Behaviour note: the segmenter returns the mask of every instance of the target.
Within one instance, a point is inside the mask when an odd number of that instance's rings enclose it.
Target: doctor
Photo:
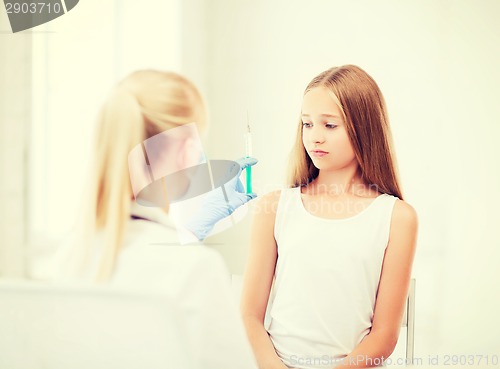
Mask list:
[[[151,137],[161,137],[162,132],[176,131],[175,139],[166,138],[158,156],[168,166],[167,171],[175,173],[198,163],[199,159],[196,149],[199,145],[189,129],[174,130],[185,125],[202,132],[207,129],[207,114],[204,102],[197,88],[189,80],[175,73],[150,70],[141,70],[130,74],[115,87],[103,105],[98,120],[91,170],[86,187],[87,191],[74,239],[63,247],[58,257],[58,278],[81,279],[135,288],[160,290],[171,295],[184,316],[184,324],[191,354],[192,368],[220,369],[227,368],[257,368],[230,287],[229,273],[220,255],[202,244],[178,245],[178,230],[169,215],[171,205],[167,200],[162,208],[141,206],[134,199],[134,182],[129,171],[129,153]],[[190,220],[188,230],[202,240],[210,231],[214,224],[229,214],[227,204],[231,204],[229,213],[253,198],[255,194],[244,194],[237,177],[243,169],[256,163],[254,158],[239,160],[235,178],[226,184],[224,196],[211,196],[203,211]],[[175,186],[178,193],[190,188],[188,175],[184,183],[180,176]]]

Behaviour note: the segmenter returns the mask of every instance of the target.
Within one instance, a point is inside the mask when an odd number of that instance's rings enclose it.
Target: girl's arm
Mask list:
[[[283,369],[287,368],[277,355],[269,336],[264,327],[264,318],[274,275],[277,257],[277,247],[274,235],[274,229],[276,210],[280,192],[278,191],[267,194],[256,202],[251,235],[251,246],[243,282],[243,287],[240,310],[247,334],[260,369]]]
[[[394,206],[391,223],[389,241],[385,254],[374,311],[374,316],[371,331],[361,342],[344,360],[336,369],[379,366],[382,359],[385,360],[392,354],[398,339],[408,291],[416,245],[418,222],[415,210],[408,204],[398,199]]]

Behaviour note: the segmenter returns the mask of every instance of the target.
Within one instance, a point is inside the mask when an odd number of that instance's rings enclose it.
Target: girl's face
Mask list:
[[[302,140],[304,146],[308,154],[316,167],[321,170],[337,170],[356,163],[355,155],[348,136],[345,124],[343,120],[341,111],[330,95],[328,90],[322,87],[317,87],[308,91],[303,97],[302,112],[302,121],[303,125]]]

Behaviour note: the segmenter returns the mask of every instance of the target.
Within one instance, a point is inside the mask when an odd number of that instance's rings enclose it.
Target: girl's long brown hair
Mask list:
[[[396,196],[402,200],[403,198],[399,181],[396,161],[384,98],[378,86],[371,76],[362,69],[354,65],[346,65],[326,70],[317,76],[310,82],[305,90],[304,95],[310,90],[316,87],[322,87],[328,89],[342,112],[349,138],[355,154],[363,181],[368,185],[375,185],[380,192]],[[303,145],[302,138],[302,121],[300,120],[298,126],[296,140],[291,153],[291,164],[288,179],[288,186],[295,187],[308,184],[319,175],[319,171],[314,165]]]

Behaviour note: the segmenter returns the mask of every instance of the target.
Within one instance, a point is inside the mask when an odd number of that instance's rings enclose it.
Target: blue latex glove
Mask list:
[[[193,233],[199,240],[203,240],[211,231],[216,223],[230,215],[239,207],[257,196],[255,193],[246,194],[243,185],[239,177],[245,168],[255,165],[258,161],[257,159],[250,157],[242,158],[235,161],[235,165],[239,165],[237,175],[223,186],[215,189],[205,195],[202,210],[184,226]]]

